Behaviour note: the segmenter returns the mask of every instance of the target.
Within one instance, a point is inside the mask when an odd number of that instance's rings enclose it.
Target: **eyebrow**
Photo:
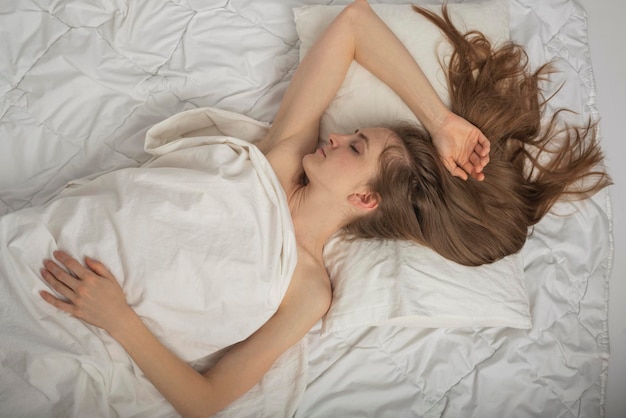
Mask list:
[[[366,147],[369,148],[369,143],[370,139],[363,133],[358,129],[354,131],[358,136],[359,138],[364,140],[366,144]]]

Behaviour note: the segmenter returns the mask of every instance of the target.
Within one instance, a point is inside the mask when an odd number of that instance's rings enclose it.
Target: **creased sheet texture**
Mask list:
[[[48,286],[40,279],[38,269],[54,249],[62,249],[78,257],[89,256],[103,261],[122,285],[129,304],[161,341],[183,360],[201,365],[205,357],[246,338],[268,320],[277,309],[288,286],[296,260],[295,239],[284,192],[263,154],[254,146],[243,140],[224,136],[185,138],[160,136],[161,145],[147,150],[158,156],[141,167],[118,170],[69,188],[46,206],[25,209],[0,218],[0,240],[8,246],[0,255],[0,356],[2,363],[0,386],[3,413],[66,416],[110,416],[114,407],[155,416],[171,413],[117,343],[101,330],[87,325],[46,304],[37,293]],[[263,381],[271,395],[249,402],[244,410],[265,411],[253,402],[269,403],[268,416],[288,414],[303,387],[297,384],[305,372],[302,347],[294,348],[280,363],[287,372],[273,374]],[[145,400],[162,404],[158,413]],[[213,125],[212,119],[204,117],[204,125]],[[270,382],[285,385],[277,390]],[[157,126],[168,127],[170,120]]]

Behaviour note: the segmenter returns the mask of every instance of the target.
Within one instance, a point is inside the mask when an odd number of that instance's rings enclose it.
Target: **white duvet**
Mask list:
[[[104,261],[123,287],[128,302],[158,338],[178,356],[200,368],[207,363],[205,357],[246,338],[268,320],[277,309],[288,286],[296,260],[295,239],[285,195],[267,160],[255,146],[241,139],[224,136],[180,137],[184,130],[206,127],[216,129],[209,110],[183,113],[154,127],[147,136],[146,150],[156,157],[141,167],[118,170],[67,188],[61,195],[45,206],[30,208],[0,218],[0,241],[8,246],[0,254],[0,402],[3,416],[127,416],[136,414],[153,417],[172,413],[168,406],[157,413],[150,402],[164,403],[117,343],[103,331],[79,321],[45,303],[37,293],[46,287],[38,272],[43,259],[51,257],[52,250],[62,249],[78,257],[88,256]],[[294,349],[275,367],[276,372],[264,381],[267,393],[262,400],[250,395],[234,406],[269,416],[289,414],[301,392],[304,369],[299,347]],[[245,120],[234,130],[246,134]]]
[[[106,2],[75,0],[0,2],[0,213],[17,218],[21,209],[45,203],[71,180],[123,168],[136,167],[152,158],[143,148],[146,131],[155,124],[181,111],[209,106],[227,109],[268,123],[274,118],[281,98],[298,63],[299,44],[292,8],[308,4],[346,4],[348,0],[246,0],[212,1],[182,0],[118,0]],[[530,330],[495,329],[432,329],[381,327],[354,328],[320,337],[319,326],[309,334],[307,356],[302,345],[281,360],[283,368],[272,374],[249,395],[266,416],[290,415],[292,402],[281,410],[280,402],[302,389],[290,387],[303,381],[280,371],[300,372],[308,366],[308,381],[296,415],[303,417],[495,417],[603,417],[608,355],[607,298],[612,259],[610,199],[606,190],[591,200],[576,206],[576,216],[549,215],[535,229],[522,253],[533,326]],[[52,328],[60,337],[77,323],[39,303],[36,289],[43,288],[36,269],[53,248],[51,237],[20,255],[4,255],[21,237],[16,233],[10,242],[0,241],[2,257],[23,258],[5,268],[19,268],[25,282],[12,282],[10,286],[26,286],[18,296],[0,289],[2,315],[13,321],[31,321],[32,329],[22,334],[29,351],[18,351],[15,340],[3,340],[0,345],[16,349],[15,357],[1,357],[0,416],[11,416],[8,407],[28,411],[42,404],[48,416],[65,416],[93,404],[100,409],[88,415],[165,417],[174,413],[141,376],[124,353],[102,342],[103,334],[80,325],[78,338],[52,338]],[[563,85],[550,110],[563,106],[576,111],[581,121],[597,117],[592,66],[588,49],[585,14],[574,0],[509,0],[511,38],[526,47],[532,68],[554,58],[558,71],[547,86],[547,96]],[[64,384],[33,387],[23,377],[56,374]],[[30,310],[10,308],[5,301],[36,303],[39,321]],[[229,413],[238,416],[254,414],[245,401]],[[82,394],[80,404],[70,405],[57,394]],[[64,318],[62,327],[44,328],[52,319]],[[88,350],[96,360],[80,363],[77,359]],[[16,330],[6,321],[1,335]],[[109,397],[111,408],[93,393]],[[105,253],[92,244],[94,257]],[[30,369],[27,356],[39,359]],[[380,3],[408,3],[404,0],[385,0]],[[572,206],[559,206],[559,210],[571,213]],[[156,229],[161,218],[148,223]],[[65,372],[59,364],[72,365]]]

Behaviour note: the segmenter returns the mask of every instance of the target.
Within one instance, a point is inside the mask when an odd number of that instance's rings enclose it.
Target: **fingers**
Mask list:
[[[482,173],[482,172],[484,168],[488,163],[489,162],[489,158],[488,154],[486,157],[482,157],[477,153],[475,152],[471,154],[469,159],[473,168],[473,172],[471,174],[477,173],[475,174]]]
[[[477,156],[483,166],[489,161],[490,146],[490,142],[483,134],[479,132],[479,134],[475,143],[472,150],[472,154]]]
[[[481,181],[484,179],[483,169],[489,163],[490,145],[489,139],[476,127],[460,117],[453,117],[445,130],[440,130],[437,140],[433,139],[435,145],[448,171],[454,176],[467,180],[470,176],[475,179]]]
[[[444,160],[444,164],[448,170],[452,175],[460,178],[466,181],[470,176],[479,181],[484,181],[485,176],[482,172],[482,166],[476,162],[479,157],[477,155],[473,155],[470,159],[472,161],[468,161],[461,165],[459,165],[452,160]]]
[[[465,170],[460,166],[453,162],[448,167],[448,169],[452,175],[460,178],[464,180],[468,180],[468,172]]]
[[[474,162],[474,165],[479,168],[478,172],[482,172],[483,168],[489,163],[490,159],[489,155],[490,153],[490,142],[482,133],[479,137],[479,141],[475,148],[475,153],[476,157],[478,157],[476,162]]]
[[[488,139],[481,133],[480,133],[478,137],[478,141],[475,145],[473,151],[469,157],[469,161],[472,167],[471,171],[468,171],[466,167],[464,167],[472,177],[479,181],[483,181],[485,177],[482,172],[484,168],[489,162],[490,143]]]
[[[100,262],[89,257],[85,257],[85,263],[89,269],[90,269],[95,273],[100,276],[109,279],[114,280],[115,278],[105,265]]]
[[[482,172],[483,166],[480,159],[477,154],[472,154],[469,161],[462,167],[471,177],[479,181],[483,181],[485,177]]]
[[[51,260],[43,260],[44,267],[40,272],[44,280],[59,294],[67,299],[69,303],[60,300],[48,292],[41,292],[42,298],[56,307],[67,312],[72,312],[78,297],[79,288],[88,275],[96,274],[104,277],[111,278],[112,276],[103,264],[91,259],[86,258],[88,269],[68,254],[62,251],[55,251],[53,255],[68,271],[59,266],[57,263]]]
[[[73,301],[75,295],[74,290],[78,284],[78,279],[77,279],[61,268],[54,262],[50,260],[44,260],[44,267],[41,271],[42,276],[47,283],[60,294]]]
[[[474,172],[473,174],[472,172],[472,177],[477,180],[479,181],[483,181],[485,177],[486,176],[482,173]]]
[[[444,158],[446,159],[442,159],[442,161],[447,170],[454,176],[459,177],[465,180],[467,179],[467,173],[464,172],[457,164],[452,158]]]
[[[79,278],[83,279],[91,272],[86,268],[79,262],[68,254],[62,251],[55,251],[53,254],[55,258],[67,268],[71,272]]]
[[[40,296],[47,302],[58,309],[68,313],[73,314],[74,306],[70,303],[64,302],[58,299],[46,291],[40,291]]]
[[[476,168],[470,161],[466,161],[464,164],[460,164],[460,165],[464,172],[471,176],[474,176],[475,171],[476,173]],[[467,179],[468,178],[464,179],[467,180]]]
[[[466,171],[460,167],[458,165],[453,171],[452,173],[453,175],[462,179],[466,181],[468,179],[468,175]]]
[[[469,161],[475,172],[481,172],[483,168],[481,157],[476,153],[472,153],[470,156]]]
[[[482,132],[481,132],[478,137],[478,141],[477,148],[480,146],[479,150],[477,149],[478,154],[482,157],[488,157],[490,150],[490,142]]]

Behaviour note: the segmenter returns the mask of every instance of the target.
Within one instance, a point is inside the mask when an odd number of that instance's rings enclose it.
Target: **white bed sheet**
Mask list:
[[[28,0],[0,4],[0,135],[0,215],[48,201],[70,180],[142,163],[150,157],[143,151],[143,136],[152,125],[182,110],[211,106],[242,113],[263,121],[271,121],[298,60],[298,42],[290,8],[319,2],[312,0],[233,0],[224,2],[123,0],[108,2],[57,0],[49,2]],[[534,325],[530,331],[503,329],[424,329],[381,327],[349,330],[320,339],[316,328],[308,335],[310,365],[309,384],[297,416],[525,416],[594,417],[603,415],[608,353],[607,316],[608,277],[612,261],[611,213],[608,192],[575,206],[559,205],[558,212],[576,213],[572,216],[550,215],[537,226],[523,251]],[[511,0],[511,37],[527,47],[533,66],[555,57],[560,71],[550,89],[567,80],[551,106],[565,106],[578,112],[581,119],[597,116],[584,13],[570,0]]]
[[[201,109],[177,114],[148,130],[145,149],[155,157],[140,167],[116,170],[93,179],[74,182],[48,204],[24,209],[0,217],[0,241],[7,245],[0,255],[0,401],[2,417],[31,417],[142,416],[154,418],[171,416],[175,413],[119,344],[104,331],[61,312],[43,301],[37,294],[43,290],[55,293],[41,278],[39,271],[43,259],[51,257],[52,250],[62,249],[79,258],[86,255],[105,262],[125,293],[127,302],[157,338],[178,357],[203,372],[227,348],[247,338],[275,314],[290,283],[297,259],[295,236],[286,196],[271,166],[259,150],[242,136],[247,132],[263,133],[268,126],[238,118],[224,122],[240,129],[225,137],[220,122],[226,112]],[[303,340],[286,351],[254,388],[219,414],[225,417],[241,417],[243,411],[254,416],[287,416],[294,413],[305,385],[307,366]],[[211,136],[198,136],[198,130],[213,131]],[[192,137],[180,137],[192,131]]]

